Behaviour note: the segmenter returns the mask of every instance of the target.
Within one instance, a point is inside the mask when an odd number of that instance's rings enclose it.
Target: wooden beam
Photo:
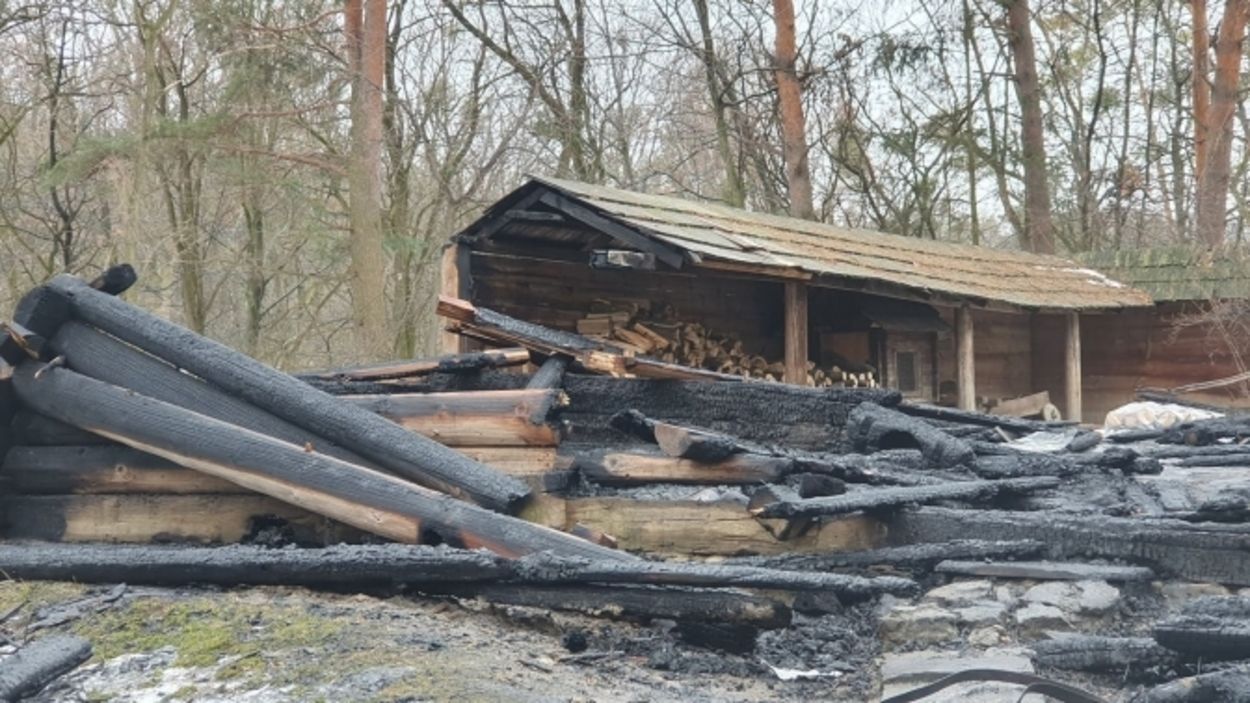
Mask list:
[[[173,462],[122,445],[98,445],[94,446],[16,446],[9,451],[0,470],[0,477],[8,491],[23,494],[239,494],[247,491],[227,481],[183,467]]]
[[[967,411],[974,411],[978,409],[976,399],[974,323],[971,310],[967,305],[956,308],[956,348],[957,364],[958,408]]]
[[[548,419],[553,410],[567,404],[567,396],[560,390],[516,390],[453,392],[443,393],[340,396],[345,400],[389,419],[404,427],[448,446],[554,446],[560,444],[562,429]]]
[[[642,234],[634,229],[602,215],[568,197],[553,191],[549,191],[542,194],[539,201],[585,225],[610,236],[626,245],[655,254],[656,258],[674,269],[681,269],[684,261],[681,253]]]
[[[183,495],[132,494],[114,495],[60,495],[38,496],[8,495],[0,498],[0,508],[4,515],[3,538],[13,540],[37,540],[51,542],[94,542],[117,543],[179,542],[208,544],[239,542],[265,524],[284,526],[300,542],[331,544],[361,538],[361,532],[329,519],[269,497],[255,494],[222,495],[218,494]]]
[[[787,281],[784,285],[784,331],[785,367],[784,378],[787,383],[798,385],[806,385],[807,379],[808,346],[808,291],[805,282]]]
[[[360,367],[343,368],[296,374],[302,380],[316,379],[320,380],[375,381],[402,379],[438,373],[462,373],[478,371],[482,369],[524,365],[531,360],[528,350],[518,347],[513,348],[490,350],[479,352],[449,354],[434,358],[390,362]]]
[[[431,531],[447,544],[486,548],[508,557],[546,550],[611,559],[625,556],[577,538],[473,505],[375,470],[355,465],[166,403],[59,368],[47,369],[36,379],[37,362],[24,362],[13,375],[20,400],[42,413],[160,457],[396,541],[421,543]]]
[[[1082,418],[1081,345],[1080,340],[1080,313],[1070,312],[1066,316],[1065,353],[1064,375],[1065,387],[1065,418],[1080,422]]]
[[[749,454],[737,454],[722,461],[709,463],[674,457],[601,450],[580,454],[573,459],[573,466],[591,481],[606,485],[640,485],[657,483],[718,485],[729,484],[756,484],[778,481],[791,470],[793,463],[790,459]]]
[[[478,464],[431,440],[412,433],[365,410],[321,392],[246,355],[91,288],[74,276],[59,275],[24,298],[46,294],[62,297],[73,316],[198,377],[221,390],[309,432],[356,453],[394,473],[440,491],[496,510],[516,509],[530,493],[523,483]],[[50,315],[48,319],[24,320],[31,329],[53,327],[52,334],[64,321]]]

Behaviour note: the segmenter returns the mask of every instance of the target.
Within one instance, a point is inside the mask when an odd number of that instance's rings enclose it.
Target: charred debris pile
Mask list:
[[[1231,416],[1170,429],[1104,435],[1068,425],[906,403],[890,390],[800,387],[751,379],[643,356],[605,341],[535,325],[447,297],[437,308],[453,330],[488,346],[488,351],[291,376],[134,307],[119,298],[135,276],[120,266],[93,283],[63,275],[25,295],[1,339],[0,436],[3,526],[0,569],[9,578],[140,584],[284,584],[343,590],[402,589],[642,620],[671,620],[691,643],[749,653],[760,633],[884,598],[907,599],[954,578],[1139,581],[1173,579],[1250,587],[1250,491],[1226,491],[1198,504],[1168,502],[1147,479],[1169,466],[1250,466],[1250,446],[1228,440],[1250,436],[1250,421]],[[1250,608],[1236,600],[1179,614],[1140,636],[1039,645],[1038,662],[1053,668],[1099,669],[1144,652],[1170,664],[1151,684],[1194,673],[1193,660],[1250,659],[1249,634],[1217,623],[1216,610],[1250,626]],[[1220,665],[1218,685],[1250,686],[1243,668]],[[82,648],[63,648],[77,662]]]

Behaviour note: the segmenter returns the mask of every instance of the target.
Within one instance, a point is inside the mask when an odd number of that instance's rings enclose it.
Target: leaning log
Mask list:
[[[51,340],[52,350],[65,358],[69,367],[76,372],[115,386],[126,388],[142,395],[176,405],[188,410],[301,446],[312,446],[316,451],[356,464],[371,465],[357,454],[178,370],[169,364],[83,323],[71,320],[61,325]]]
[[[791,519],[850,514],[854,512],[896,509],[909,505],[930,503],[947,500],[976,501],[990,499],[1002,493],[1026,493],[1054,488],[1059,485],[1059,481],[1051,476],[993,481],[965,481],[926,486],[865,489],[836,496],[790,501],[781,501],[753,508],[752,513],[760,517]]]
[[[973,449],[968,443],[943,432],[924,421],[870,402],[864,402],[849,414],[846,430],[846,434],[856,451],[870,453],[885,449],[897,449],[916,448],[933,464],[940,468],[947,468],[970,463],[974,458]]]
[[[476,371],[487,368],[497,368],[522,365],[530,361],[529,351],[523,348],[510,348],[441,356],[430,359],[420,359],[297,374],[296,377],[302,380],[337,381],[379,381],[409,378],[437,373],[462,373]]]
[[[573,468],[593,482],[605,485],[624,486],[663,483],[696,485],[753,484],[777,482],[793,469],[793,461],[782,458],[739,453],[721,462],[705,463],[659,455],[605,450],[595,450],[577,454],[573,459]]]
[[[923,507],[897,512],[888,522],[890,539],[897,545],[949,541],[975,534],[990,535],[1003,540],[1041,540],[1045,545],[1044,558],[1055,560],[1096,558],[1148,565],[1161,575],[1244,586],[1250,585],[1250,561],[1243,557],[1250,549],[1250,525],[1194,524],[1172,519],[1147,520],[1050,511],[1019,512],[992,510],[963,510],[935,507]]]
[[[61,274],[26,297],[49,295],[60,298],[75,317],[194,374],[208,382],[306,430],[357,453],[391,471],[436,489],[494,509],[515,510],[530,493],[523,483],[469,459],[447,447],[414,434],[367,411],[320,392],[245,355],[93,289],[71,276]],[[18,317],[27,326],[50,337],[65,319],[53,312],[36,319]]]
[[[0,467],[0,476],[6,489],[17,493],[31,495],[99,494],[226,494],[246,492],[230,482],[186,468],[174,462],[122,445],[113,444],[90,446],[18,446],[11,449]]]
[[[34,695],[54,680],[77,667],[91,657],[92,648],[89,642],[81,637],[70,635],[49,635],[24,646],[11,656],[0,661],[0,701],[17,701]]]
[[[355,465],[95,380],[62,368],[49,369],[38,378],[34,378],[38,364],[27,362],[15,372],[16,390],[22,401],[42,413],[122,443],[384,537],[419,544],[426,530],[431,530],[449,544],[486,548],[508,557],[549,549],[559,552],[606,558],[629,558],[622,553],[606,549],[563,533],[480,508],[372,469]]]

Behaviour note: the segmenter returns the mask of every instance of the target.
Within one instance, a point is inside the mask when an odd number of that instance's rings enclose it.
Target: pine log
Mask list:
[[[16,389],[22,401],[40,412],[161,457],[397,541],[420,543],[426,529],[435,532],[448,544],[486,548],[509,557],[546,549],[603,558],[626,558],[621,553],[605,549],[566,534],[468,504],[373,469],[352,464],[153,399],[59,368],[49,370],[36,380],[34,363],[24,363],[15,373]]]
[[[848,601],[861,601],[884,594],[913,595],[919,587],[913,580],[896,577],[867,578],[849,575],[792,571],[746,566],[648,561],[613,563],[556,557],[539,553],[516,561],[516,580],[529,583],[584,583],[635,584],[734,587],[796,591],[826,591]]]
[[[413,434],[362,409],[337,400],[236,351],[92,289],[72,276],[60,275],[27,296],[59,295],[75,317],[196,375],[214,385],[304,429],[359,454],[400,475],[436,489],[494,509],[513,510],[530,494],[523,483],[494,471],[428,439]],[[19,321],[47,336],[66,320],[51,314],[36,321],[19,316]],[[19,312],[29,308],[19,302]]]
[[[1058,487],[1059,480],[1049,477],[1038,477],[991,481],[974,481],[952,482],[930,486],[865,489],[837,496],[789,501],[781,501],[753,508],[752,513],[761,517],[791,519],[850,514],[854,512],[898,509],[904,506],[947,500],[976,501],[990,499],[1002,493],[1026,493]]]
[[[0,475],[6,488],[17,493],[39,495],[82,494],[231,494],[247,492],[233,483],[186,468],[168,460],[121,445],[97,446],[20,446],[12,448],[0,467]]]
[[[1250,561],[1243,557],[1250,549],[1250,525],[1196,524],[1176,520],[1109,517],[1095,514],[1075,514],[1057,511],[1016,512],[993,510],[962,510],[934,507],[924,507],[897,512],[888,522],[890,539],[896,544],[914,544],[962,539],[971,534],[991,535],[1004,540],[1039,540],[1045,543],[1044,557],[1053,560],[1093,558],[1123,561],[1150,566],[1162,577],[1181,577],[1191,580],[1250,586]]]
[[[526,386],[529,389],[552,389],[559,388],[562,384],[570,359],[564,355],[553,355],[546,359],[535,374],[531,377]]]
[[[971,463],[975,453],[970,445],[941,431],[925,421],[870,402],[865,402],[853,410],[848,417],[846,431],[848,439],[857,451],[869,453],[885,449],[918,448],[930,462],[940,468],[947,468]]]
[[[302,380],[343,381],[382,381],[408,378],[436,373],[462,373],[476,371],[487,368],[497,368],[522,365],[530,361],[530,354],[525,348],[510,348],[441,356],[435,358],[392,362],[380,364],[297,374],[296,377]]]
[[[1001,541],[970,539],[951,540],[951,541],[822,554],[785,554],[774,556],[740,558],[732,562],[780,569],[822,571],[847,568],[868,569],[887,567],[923,572],[932,570],[939,563],[950,560],[1025,558],[1035,557],[1042,552],[1044,544],[1036,540],[1009,540]]]
[[[1041,580],[1093,580],[1137,582],[1154,580],[1155,572],[1146,567],[1089,564],[1081,562],[1021,561],[982,561],[946,560],[938,564],[934,569],[937,573],[996,578],[1007,578]]]
[[[519,587],[503,584],[477,585],[437,590],[463,596],[475,596],[491,602],[630,619],[665,619],[678,621],[743,624],[765,629],[783,628],[789,625],[791,618],[790,609],[778,601],[731,590],[665,586],[592,586],[530,585]]]
[[[181,586],[207,584],[223,586],[280,585],[343,589],[369,589],[406,584],[455,583],[498,580],[509,577],[513,571],[506,561],[488,553],[436,547],[393,544],[361,544],[302,549],[236,545],[210,547],[34,543],[19,545],[0,545],[0,571],[12,579],[66,581],[85,583],[122,583],[155,586]]]
[[[49,635],[25,645],[14,654],[0,661],[0,701],[18,701],[36,694],[54,680],[88,660],[92,654],[92,647],[86,639],[72,635]]]
[[[1180,657],[1147,637],[1113,637],[1077,634],[1066,634],[1053,639],[1041,640],[1031,644],[1036,664],[1063,670],[1114,674],[1119,675],[1127,674],[1132,678],[1141,678],[1144,670],[1153,667],[1175,668],[1180,662]]]
[[[351,463],[372,466],[371,462],[348,450],[189,375],[160,360],[83,323],[71,320],[61,325],[50,341],[54,351],[66,359],[69,367],[77,373],[210,417],[301,446],[312,446],[319,452]]]
[[[552,414],[567,403],[567,396],[559,390],[505,390],[440,393],[343,396],[344,400],[382,416],[406,428],[448,446],[557,446],[562,438],[562,428],[552,421]]]
[[[1250,666],[1242,665],[1233,668],[1174,680],[1147,690],[1134,697],[1133,703],[1250,703]]]
[[[776,482],[792,469],[794,463],[787,459],[749,454],[737,454],[724,461],[708,463],[657,455],[607,450],[596,450],[577,454],[573,459],[573,467],[589,480],[605,485],[624,486],[657,483],[717,485],[728,484],[753,484]]]

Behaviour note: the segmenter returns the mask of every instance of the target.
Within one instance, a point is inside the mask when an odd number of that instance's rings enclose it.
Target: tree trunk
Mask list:
[[[808,164],[808,148],[806,140],[801,88],[797,73],[797,44],[793,0],[773,0],[776,27],[775,52],[775,77],[778,93],[778,108],[782,134],[785,169],[790,202],[790,215],[806,219],[815,219],[813,204],[812,187]]]
[[[1216,64],[1207,119],[1204,127],[1197,128],[1205,140],[1196,152],[1196,158],[1203,158],[1198,164],[1197,182],[1195,228],[1198,239],[1207,246],[1216,247],[1224,243],[1227,214],[1226,204],[1230,181],[1230,168],[1233,133],[1233,118],[1238,99],[1237,94],[1248,7],[1248,0],[1227,0],[1215,44]],[[1195,82],[1195,112],[1197,112],[1198,90]]]
[[[354,322],[361,356],[374,361],[388,355],[385,297],[385,267],[383,237],[381,158],[383,133],[382,124],[382,89],[387,37],[385,0],[347,0],[345,26],[351,89],[350,114],[350,153],[348,166],[350,241],[350,276]]]
[[[745,188],[731,142],[726,89],[722,84],[716,65],[717,60],[707,0],[694,0],[694,5],[699,24],[702,46],[700,55],[716,127],[717,143],[717,151],[725,173],[723,196],[726,203],[738,207],[745,206]]]
[[[1207,21],[1207,0],[1191,0],[1193,43],[1191,78],[1193,94],[1194,143],[1195,154],[1194,159],[1196,175],[1205,172],[1207,148],[1207,129],[1211,95],[1209,68],[1209,31]]]
[[[1055,247],[1051,221],[1051,208],[1048,187],[1040,87],[1036,67],[1035,52],[1031,26],[1031,12],[1027,0],[1012,0],[1007,4],[1008,42],[1012,53],[1015,75],[1015,87],[1021,111],[1021,137],[1025,192],[1025,248],[1037,253],[1054,253]]]

